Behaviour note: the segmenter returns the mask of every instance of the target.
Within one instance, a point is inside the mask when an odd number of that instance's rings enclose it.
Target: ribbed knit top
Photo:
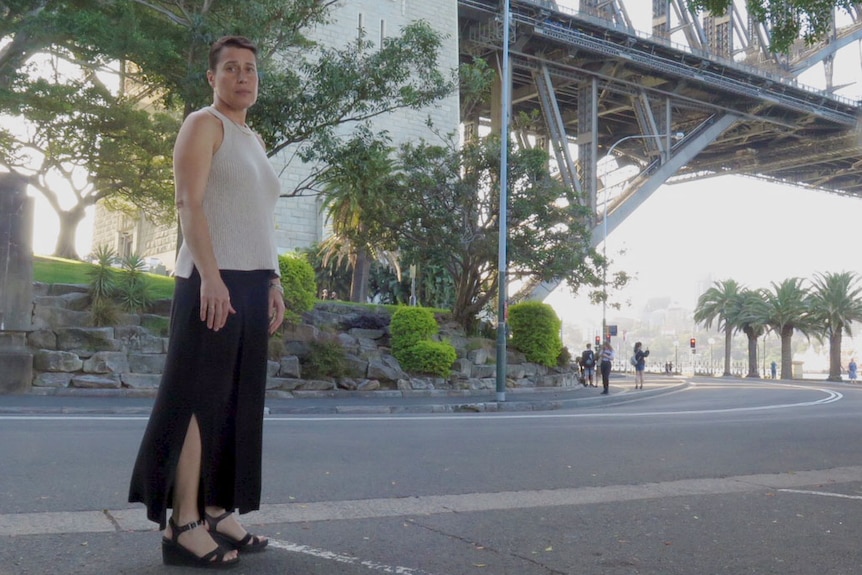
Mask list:
[[[274,211],[280,192],[279,180],[255,134],[246,126],[239,125],[211,106],[204,109],[221,120],[224,132],[223,142],[212,158],[211,170],[204,194],[203,206],[218,267],[223,270],[250,270],[265,269],[280,273],[274,231]],[[193,272],[194,262],[187,245],[183,243],[177,256],[175,275],[187,278]]]

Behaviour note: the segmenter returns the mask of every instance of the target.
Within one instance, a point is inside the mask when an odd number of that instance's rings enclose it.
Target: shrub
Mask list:
[[[125,311],[135,313],[144,311],[152,305],[153,300],[151,286],[144,272],[146,264],[143,258],[136,254],[132,254],[122,259],[122,271],[116,284],[115,294],[121,308]]]
[[[561,368],[566,368],[570,367],[572,360],[572,356],[570,350],[564,346],[560,351],[557,360],[557,366]]]
[[[509,323],[512,335],[511,342],[513,347],[524,353],[528,361],[549,367],[556,366],[562,346],[560,335],[562,323],[551,306],[541,302],[523,302],[512,306],[509,310]]]
[[[285,322],[289,324],[298,324],[303,313],[312,310],[316,302],[317,288],[314,269],[302,253],[279,255],[279,266],[285,301]]]
[[[346,375],[346,354],[344,348],[338,340],[333,338],[327,338],[310,342],[310,352],[300,359],[303,379],[339,378]]]
[[[428,339],[440,331],[432,309],[419,307],[399,307],[392,316],[390,323],[390,331],[392,351],[397,360],[403,363],[399,353],[413,346],[419,342]]]
[[[120,314],[116,303],[112,300],[108,298],[101,298],[99,299],[94,299],[91,305],[90,312],[90,321],[93,327],[116,326],[119,322]]]
[[[448,342],[440,342],[428,340],[422,340],[403,350],[398,358],[402,368],[409,372],[431,374],[446,377],[450,376],[452,366],[457,358],[456,349]]]
[[[96,260],[95,266],[87,271],[89,278],[89,293],[94,305],[97,301],[104,300],[108,300],[113,297],[116,285],[116,272],[112,267],[116,259],[116,254],[112,248],[104,245],[99,245],[94,253]]]

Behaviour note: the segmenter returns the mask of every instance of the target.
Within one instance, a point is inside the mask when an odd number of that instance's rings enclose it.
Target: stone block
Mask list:
[[[382,329],[371,329],[357,328],[353,328],[348,331],[348,334],[358,339],[379,340],[385,336],[385,331]]]
[[[77,375],[73,376],[70,383],[70,387],[76,388],[97,389],[117,389],[121,387],[121,379],[119,374],[113,374],[95,375],[87,374],[85,375]]]
[[[159,387],[161,380],[161,375],[155,374],[124,373],[120,376],[122,384],[126,387],[133,389],[156,389]]]
[[[117,374],[130,372],[127,354],[122,352],[111,352],[101,351],[94,354],[83,362],[83,370],[85,373],[100,374]]]
[[[346,371],[350,376],[362,378],[366,377],[369,361],[364,359],[348,353],[345,357],[345,365]]]
[[[291,341],[286,341],[284,345],[284,349],[287,354],[296,356],[303,357],[307,356],[310,352],[311,348],[309,342]]]
[[[394,357],[389,356],[385,356],[379,360],[375,359],[368,362],[367,375],[368,379],[378,379],[384,381],[397,381],[401,379],[409,379],[409,376],[401,369],[400,365]]]
[[[379,381],[374,379],[367,379],[362,381],[358,384],[356,389],[359,391],[372,391],[379,390],[381,386]]]
[[[462,377],[468,378],[472,377],[472,373],[473,363],[468,359],[461,358],[463,359],[457,359],[453,365],[452,370],[453,374]]]
[[[282,377],[295,378],[299,378],[301,372],[299,358],[295,356],[287,356],[281,358],[278,372]]]
[[[28,350],[18,350],[10,349],[8,350],[0,350],[0,394],[11,393],[19,393],[27,391],[30,387],[33,379],[33,356]]]
[[[479,348],[469,351],[467,354],[467,359],[471,361],[475,365],[482,365],[486,364],[489,358],[489,351],[483,348]]]
[[[56,329],[58,349],[70,351],[71,350],[84,349],[94,351],[120,351],[122,343],[114,338],[114,329],[110,327],[88,328],[70,327]]]
[[[33,310],[32,323],[33,329],[41,329],[64,328],[90,325],[91,321],[91,314],[88,312],[71,310],[63,308],[36,305]]]
[[[159,353],[128,353],[128,371],[133,373],[144,374],[159,374],[163,373],[166,361],[166,355]]]
[[[87,293],[89,289],[86,284],[70,284],[54,283],[49,286],[48,295],[55,296],[60,296],[72,293]]]
[[[83,362],[76,353],[64,351],[38,350],[33,356],[33,368],[38,371],[47,372],[73,372],[81,370],[83,366]]]
[[[319,336],[319,330],[317,327],[309,325],[302,324],[287,326],[284,330],[283,337],[286,342],[304,342],[306,343],[317,340]]]
[[[273,377],[277,375],[279,371],[280,367],[280,363],[275,361],[267,360],[267,377]]]
[[[472,373],[471,377],[476,378],[488,378],[496,376],[496,365],[494,364],[489,365],[474,365],[472,369]]]
[[[68,387],[74,374],[65,372],[48,372],[44,373],[37,373],[33,381],[33,386],[36,387],[59,388],[64,388]]]
[[[27,347],[27,332],[11,331],[0,331],[0,349],[16,349],[20,350]]]
[[[27,345],[32,348],[37,349],[55,350],[57,345],[57,338],[55,333],[51,330],[37,330],[28,334],[27,339]]]

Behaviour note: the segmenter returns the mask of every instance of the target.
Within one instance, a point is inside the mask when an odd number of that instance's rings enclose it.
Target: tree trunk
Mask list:
[[[757,337],[752,335],[746,334],[748,339],[748,373],[746,377],[751,378],[759,378],[760,376],[757,367]]]
[[[69,259],[80,259],[76,247],[76,238],[77,228],[84,217],[84,210],[82,206],[76,206],[67,211],[57,212],[60,221],[58,236],[53,255],[57,257]]]
[[[786,328],[780,333],[781,343],[781,362],[780,379],[792,379],[792,356],[791,341],[793,333],[793,328]]]
[[[731,370],[731,356],[732,334],[732,329],[729,325],[725,329],[725,338],[724,361],[724,371],[723,376],[727,377],[732,375]]]
[[[367,303],[368,282],[370,274],[371,262],[367,249],[361,248],[357,252],[354,263],[352,277],[350,298],[350,302]]]
[[[837,328],[829,335],[830,352],[829,350],[830,366],[828,381],[842,381],[841,368],[841,353],[842,335],[843,325],[839,328]]]

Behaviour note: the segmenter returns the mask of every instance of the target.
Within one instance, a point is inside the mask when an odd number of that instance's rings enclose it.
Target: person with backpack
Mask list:
[[[641,342],[636,342],[634,348],[634,354],[633,359],[635,370],[635,389],[643,389],[643,378],[645,367],[645,358],[650,354],[649,350],[644,350]]]
[[[591,348],[591,344],[587,342],[586,348],[582,353],[580,365],[583,367],[584,381],[588,383],[590,387],[595,387],[594,381],[595,371],[595,353]]]

